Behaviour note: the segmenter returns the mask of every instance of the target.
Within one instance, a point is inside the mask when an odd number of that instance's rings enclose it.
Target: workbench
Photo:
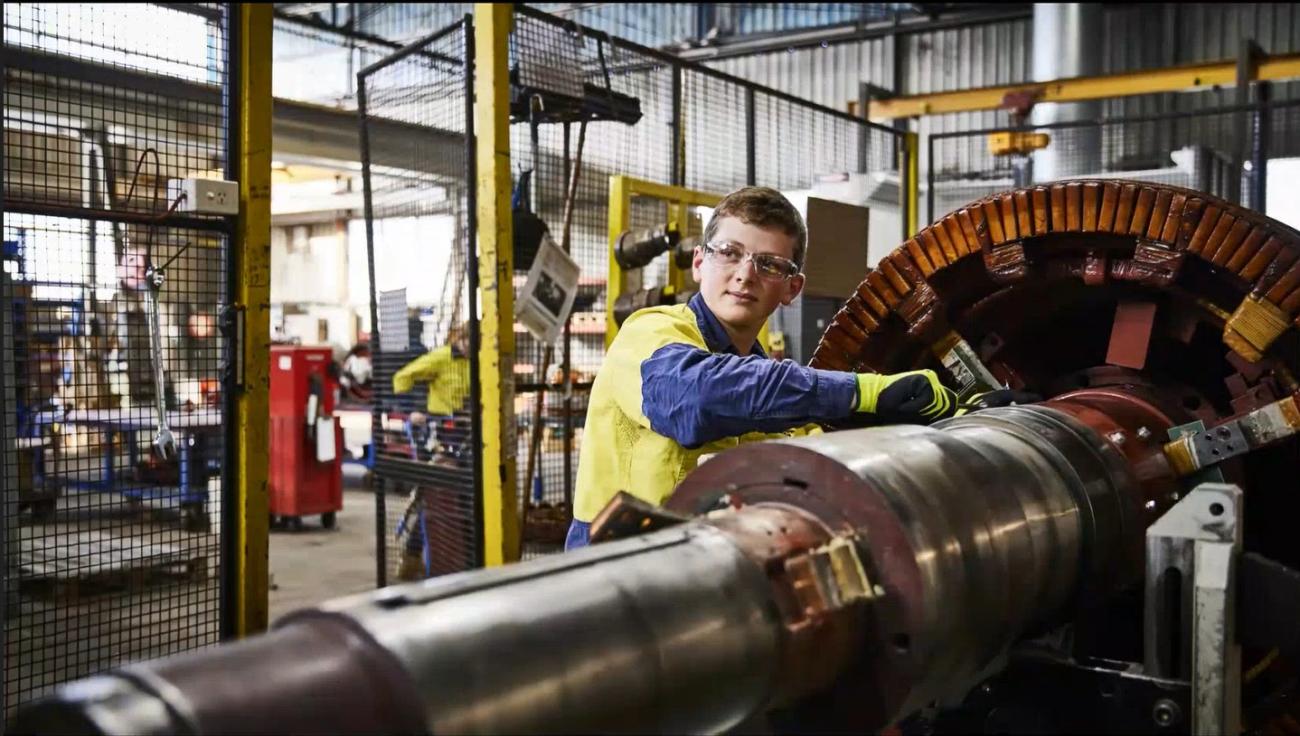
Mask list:
[[[152,451],[148,443],[157,427],[156,414],[147,408],[137,407],[129,409],[73,410],[61,416],[59,412],[47,411],[31,416],[35,427],[51,424],[83,426],[102,430],[104,437],[99,449],[100,465],[98,477],[93,480],[66,478],[64,488],[100,492],[114,492],[134,500],[174,500],[178,502],[187,528],[201,529],[207,526],[207,504],[208,498],[206,464],[209,459],[206,449],[221,446],[219,437],[226,427],[220,409],[207,408],[191,411],[172,411],[167,413],[168,424],[177,441],[178,486],[149,484],[120,478],[117,466],[118,434],[126,438],[127,458],[131,461]],[[44,453],[44,443],[30,443],[35,452]],[[139,434],[149,433],[142,451]]]

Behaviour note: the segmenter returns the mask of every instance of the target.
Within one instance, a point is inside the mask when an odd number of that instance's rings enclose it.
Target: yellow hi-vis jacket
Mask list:
[[[405,365],[395,373],[392,380],[394,392],[399,394],[409,392],[417,382],[428,382],[427,410],[432,415],[447,416],[464,407],[465,398],[470,394],[470,364],[468,359],[458,354],[454,354],[450,346],[442,346],[431,351]]]
[[[722,326],[698,294],[688,304],[639,310],[627,319],[609,349],[592,388],[581,447],[574,504],[574,519],[588,524],[621,489],[652,504],[663,505],[682,478],[695,467],[700,457],[748,442],[809,431],[808,423],[847,417],[856,403],[857,384],[855,374],[806,368],[791,361],[771,361],[756,342],[749,356],[739,356]]]

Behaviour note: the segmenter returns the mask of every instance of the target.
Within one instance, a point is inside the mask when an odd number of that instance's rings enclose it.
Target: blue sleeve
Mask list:
[[[564,547],[565,551],[586,547],[590,544],[590,523],[573,519],[567,534]]]
[[[697,447],[711,441],[752,432],[780,432],[811,423],[845,417],[851,414],[858,384],[853,373],[820,370],[801,366],[790,360],[776,361],[755,355],[741,356],[710,352],[690,345],[674,343],[661,347],[641,364],[642,390],[642,410],[654,431],[687,447]]]

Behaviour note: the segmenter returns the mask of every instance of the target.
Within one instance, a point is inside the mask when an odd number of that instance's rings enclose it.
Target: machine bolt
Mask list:
[[[1144,426],[1138,428],[1136,433],[1139,439],[1146,441],[1150,439],[1152,435],[1152,433],[1150,429]]]
[[[1116,431],[1107,435],[1108,439],[1117,446],[1121,446],[1126,442],[1126,437],[1124,433],[1120,431]]]
[[[1181,712],[1178,706],[1174,701],[1167,699],[1161,699],[1155,703],[1152,713],[1155,723],[1162,727],[1168,727],[1176,724],[1179,720],[1181,716]]]

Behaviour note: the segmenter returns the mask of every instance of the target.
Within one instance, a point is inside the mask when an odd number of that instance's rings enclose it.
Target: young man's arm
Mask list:
[[[787,360],[778,362],[760,357],[712,353],[689,344],[673,343],[658,348],[641,365],[641,404],[652,429],[688,447],[696,447],[717,439],[754,432],[776,433],[816,422],[846,417],[856,409],[858,386],[856,374],[808,368]]]
[[[952,407],[946,392],[931,370],[885,375],[820,370],[754,356],[712,353],[702,347],[691,329],[666,314],[644,314],[628,320],[607,355],[600,374],[617,385],[613,393],[623,413],[634,421],[691,449],[715,440],[754,432],[778,433],[810,424],[844,418],[855,412],[870,412],[887,421],[928,422],[946,415]]]

